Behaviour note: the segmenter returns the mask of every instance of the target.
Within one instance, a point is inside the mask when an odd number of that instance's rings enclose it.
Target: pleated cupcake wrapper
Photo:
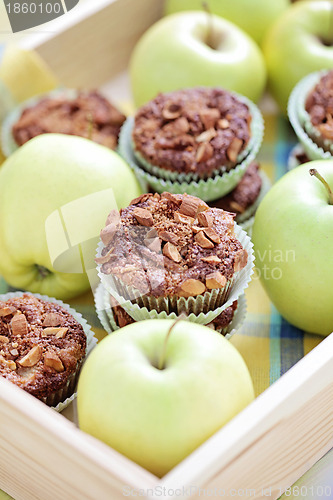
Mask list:
[[[21,115],[23,111],[27,108],[33,107],[45,98],[49,97],[51,98],[55,98],[59,96],[66,96],[70,100],[74,99],[78,96],[78,91],[74,89],[59,88],[55,90],[48,93],[32,97],[14,108],[10,112],[6,117],[2,124],[1,138],[2,150],[5,156],[8,157],[20,147],[16,142],[13,135],[12,130],[13,125],[17,122]]]
[[[25,294],[32,295],[37,298],[45,301],[58,304],[74,317],[82,326],[87,339],[86,352],[86,358],[98,342],[96,338],[95,338],[90,326],[80,313],[79,313],[68,305],[59,300],[41,294],[26,292],[8,292],[10,293],[0,295],[0,300],[3,301],[16,297],[20,297]],[[65,386],[51,394],[47,397],[43,399],[44,402],[58,412],[63,410],[76,398],[77,394],[75,390],[81,367],[84,360],[82,360],[77,366],[76,371],[70,375]]]
[[[297,143],[292,149],[289,155],[287,164],[288,170],[292,170],[297,167],[300,166],[301,163],[297,157],[298,157],[298,155],[304,154],[304,150],[303,146],[299,143]]]
[[[95,302],[97,314],[105,330],[109,335],[120,328],[115,319],[110,303],[110,295],[104,287],[102,283],[100,283],[95,292]],[[247,312],[247,306],[245,293],[238,298],[238,305],[233,318],[229,325],[225,328],[215,330],[222,334],[228,339],[236,333],[242,326],[245,320]]]
[[[260,148],[263,136],[264,128],[263,119],[257,107],[253,117],[253,136],[250,141],[252,146],[246,158],[239,164],[235,167],[221,175],[216,175],[207,179],[203,179],[193,180],[193,175],[189,174],[182,177],[178,175],[177,180],[165,179],[159,176],[153,174],[145,170],[140,163],[136,160],[132,145],[132,132],[134,121],[133,117],[128,118],[125,122],[120,132],[118,148],[119,153],[132,168],[141,182],[145,183],[150,186],[154,190],[160,193],[167,191],[174,194],[186,194],[197,196],[205,201],[212,201],[221,197],[233,190],[243,176],[248,166],[256,157]]]
[[[228,281],[224,288],[216,289],[199,296],[186,298],[174,296],[162,297],[147,296],[140,293],[136,288],[125,285],[122,281],[110,276],[112,283],[112,289],[116,291],[117,295],[121,298],[121,305],[125,310],[129,314],[138,321],[143,319],[142,315],[140,311],[145,310],[152,312],[156,312],[160,314],[164,313],[169,316],[173,313],[177,316],[184,313],[187,317],[192,314],[197,316],[201,313],[206,313],[224,304],[228,298],[231,288],[233,284],[234,278]],[[134,305],[139,306],[139,311],[133,310]]]
[[[230,338],[241,328],[245,321],[247,313],[247,303],[246,298],[244,293],[238,299],[238,303],[237,308],[234,314],[234,316],[230,324],[225,328],[221,329],[215,328],[215,330],[225,336],[226,340]]]
[[[110,302],[107,306],[106,299],[106,294],[109,298],[109,294],[106,291],[102,283],[99,283],[94,293],[94,300],[96,313],[101,324],[105,331],[110,334],[115,330],[110,323],[109,316],[108,318],[107,310],[110,309]]]
[[[175,182],[190,182],[194,181],[198,182],[201,178],[198,174],[192,173],[185,174],[167,170],[152,164],[147,161],[140,152],[136,150],[132,138],[132,132],[134,124],[134,117],[128,121],[131,123],[130,131],[131,141],[131,147],[136,163],[153,176]],[[239,100],[247,105],[249,109],[252,118],[250,126],[251,133],[251,137],[246,147],[239,154],[237,158],[237,164],[241,164],[258,144],[258,151],[261,144],[263,136],[263,121],[262,116],[257,106],[251,101],[245,97],[237,94],[234,94]],[[209,177],[219,176],[232,169],[226,165],[222,165],[210,174]]]
[[[240,271],[234,273],[233,280],[228,283],[224,289],[220,290],[213,290],[202,295],[187,298],[181,297],[165,297],[161,299],[150,296],[150,297],[145,296],[138,290],[123,283],[121,289],[119,285],[120,280],[115,281],[113,276],[104,274],[101,270],[101,266],[97,265],[98,275],[106,290],[112,295],[131,317],[137,321],[153,318],[156,319],[175,319],[182,313],[186,314],[189,320],[201,324],[208,324],[243,294],[249,283],[253,272],[254,260],[253,245],[250,238],[244,230],[235,223],[235,235],[244,248],[248,253],[248,261],[246,266]],[[104,244],[100,242],[97,249],[97,257],[100,257]],[[131,300],[127,299],[131,296]]]
[[[309,75],[302,79],[294,88],[290,96],[288,104],[288,114],[290,122],[298,138],[310,160],[330,159],[332,158],[333,150],[332,143],[321,138],[319,131],[312,126],[309,114],[305,111],[305,102],[308,94],[313,88],[319,80],[326,72],[317,72]],[[325,149],[331,150],[332,152],[324,150],[315,140],[321,140]]]

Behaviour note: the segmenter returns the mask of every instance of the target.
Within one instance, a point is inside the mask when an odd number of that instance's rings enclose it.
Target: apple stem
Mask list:
[[[168,341],[172,332],[172,331],[176,325],[179,321],[184,319],[184,315],[180,315],[174,322],[169,329],[166,335],[164,342],[162,351],[159,360],[157,368],[162,371],[165,367],[165,363],[166,353]]]
[[[309,172],[311,176],[315,176],[318,180],[320,180],[325,187],[328,193],[329,199],[329,204],[332,205],[333,205],[333,193],[328,183],[327,182],[316,169],[313,168],[309,170]]]
[[[208,22],[207,24],[207,28],[206,43],[210,48],[215,49],[213,41],[214,36],[214,32],[213,17],[211,10],[207,1],[202,1],[202,6],[203,10],[207,13]]]
[[[44,279],[51,274],[51,271],[45,267],[40,265],[37,265],[36,263],[37,273],[38,271],[37,279],[42,280]]]

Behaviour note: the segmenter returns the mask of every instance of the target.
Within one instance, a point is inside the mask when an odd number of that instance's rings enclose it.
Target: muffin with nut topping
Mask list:
[[[8,294],[13,296],[9,298],[0,296],[0,375],[50,406],[55,406],[73,394],[81,366],[86,354],[87,342],[87,334],[83,325],[71,314],[70,310],[60,305],[58,301],[47,301],[30,294]]]
[[[255,158],[262,140],[263,124],[260,113],[256,106],[245,98],[220,88],[197,87],[161,94],[138,110],[134,118],[129,118],[122,130],[120,138],[120,152],[136,170],[138,175],[145,179],[159,194],[164,190],[174,193],[183,193],[194,194],[209,202],[212,196],[222,196],[233,188],[243,175],[247,165]]]
[[[248,253],[235,234],[234,214],[215,208],[211,208],[199,198],[188,195],[174,195],[166,192],[161,194],[145,194],[132,201],[130,206],[118,212],[113,210],[109,216],[105,227],[101,232],[101,244],[99,254],[96,260],[102,282],[111,295],[135,303],[140,307],[159,312],[195,314],[206,313],[223,305],[228,299],[235,277],[248,264]]]
[[[47,133],[57,133],[80,136],[90,139],[113,150],[117,148],[120,129],[126,118],[114,105],[99,92],[94,90],[88,91],[79,91],[68,89],[54,91],[49,94],[30,99],[12,111],[5,120],[2,129],[2,139],[5,155],[9,156],[14,150],[36,136]]]

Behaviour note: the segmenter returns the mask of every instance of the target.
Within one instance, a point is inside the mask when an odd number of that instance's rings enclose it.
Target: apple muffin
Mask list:
[[[16,122],[12,126],[12,136],[19,147],[36,136],[47,133],[59,133],[84,137],[112,149],[116,149],[118,142],[118,138],[121,127],[126,118],[117,108],[97,91],[84,91],[72,93],[64,91],[43,97],[33,104],[24,108]]]
[[[132,201],[130,206],[118,212],[114,210],[109,214],[105,227],[101,232],[101,240],[100,253],[96,260],[99,270],[99,274],[106,289],[112,294],[112,289],[116,289],[120,296],[150,310],[180,313],[184,312],[198,314],[212,310],[222,305],[227,301],[235,277],[248,263],[248,253],[237,238],[235,232],[234,214],[215,208],[211,208],[197,197],[186,195],[174,195],[166,192],[161,194],[144,194]]]
[[[73,394],[77,381],[80,369],[86,353],[87,338],[83,327],[66,309],[56,302],[49,302],[36,297],[30,294],[25,294],[5,300],[0,300],[0,375],[50,406],[55,406]]]
[[[210,323],[206,326],[224,335],[226,334],[229,326],[233,319],[238,306],[238,301],[235,301],[232,305],[227,308]],[[135,322],[135,321],[120,305],[114,297],[110,294],[110,305],[114,321],[118,328],[122,328],[126,326]]]
[[[142,166],[147,168],[151,165],[158,167],[162,176],[164,171],[170,171],[179,174],[194,174],[200,178],[206,178],[222,171],[227,171],[235,167],[244,155],[251,136],[251,114],[248,105],[237,96],[223,89],[199,87],[162,94],[139,109],[135,116],[134,126],[132,134],[135,153]]]

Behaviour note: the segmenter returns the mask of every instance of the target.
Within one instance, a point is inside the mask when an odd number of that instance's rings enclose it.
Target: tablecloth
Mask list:
[[[256,274],[246,292],[248,312],[244,325],[230,341],[240,351],[248,366],[254,383],[256,394],[260,394],[312,349],[323,340],[319,336],[307,334],[293,327],[281,317],[269,300]],[[3,60],[0,66],[0,83],[11,95],[16,102],[42,91],[48,91],[56,84],[56,80],[34,53],[24,53],[13,47],[10,55]],[[265,132],[264,141],[258,158],[262,167],[273,183],[286,173],[288,156],[296,141],[295,137],[287,119],[272,112],[264,114],[265,122]],[[92,293],[88,293],[71,301],[71,305],[79,311],[92,326],[98,338],[102,339],[105,335],[94,309]],[[320,478],[322,485],[324,480],[323,475],[329,480],[329,473],[333,474],[333,452],[331,452],[300,480],[296,485],[314,484]],[[5,293],[10,289],[1,277],[0,280],[0,293]],[[302,495],[302,498],[314,498],[309,488],[309,496]],[[0,500],[8,498],[5,494],[0,492]],[[287,498],[297,498],[292,494],[288,494]],[[24,92],[22,92],[21,81],[24,81]],[[19,58],[19,64],[15,67],[15,63]]]

